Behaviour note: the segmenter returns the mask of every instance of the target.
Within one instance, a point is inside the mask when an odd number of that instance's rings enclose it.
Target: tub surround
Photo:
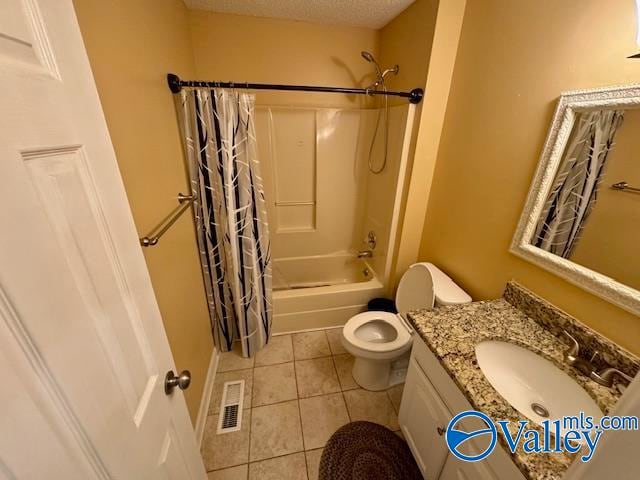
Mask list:
[[[359,259],[352,253],[323,256],[275,259],[273,267],[274,274],[273,311],[273,332],[279,334],[312,329],[335,327],[343,325],[353,316],[366,310],[367,301],[383,295],[383,286],[377,274],[366,261]],[[278,286],[307,288],[288,288],[277,290]]]
[[[485,340],[501,340],[524,347],[544,357],[569,375],[590,394],[605,414],[609,413],[621,395],[618,389],[599,385],[565,363],[562,357],[569,345],[561,338],[563,328],[576,337],[588,355],[597,350],[604,355],[605,361],[631,375],[635,374],[640,367],[639,359],[513,281],[507,285],[503,298],[460,305],[439,307],[432,310],[416,310],[407,315],[420,336],[473,407],[496,420],[508,420],[515,422],[527,419],[509,404],[490,384],[478,366],[475,355],[475,346]],[[500,434],[500,442],[527,479],[540,479],[559,478],[576,456],[567,454],[526,454],[520,450],[512,455],[506,446],[506,442]],[[512,435],[518,433],[512,428]]]

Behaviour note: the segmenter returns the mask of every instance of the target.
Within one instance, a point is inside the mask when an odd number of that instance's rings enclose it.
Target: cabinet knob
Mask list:
[[[445,432],[445,430],[443,428],[439,427],[437,427],[437,433],[441,436],[443,436]]]

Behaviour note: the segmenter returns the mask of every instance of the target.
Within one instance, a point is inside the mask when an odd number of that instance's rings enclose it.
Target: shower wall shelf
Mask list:
[[[181,193],[178,193],[177,198],[179,205],[157,226],[146,236],[140,238],[140,242],[141,246],[146,247],[154,246],[158,243],[160,239],[180,217],[197,199],[197,195],[185,195]]]
[[[303,91],[313,92],[336,93],[368,95],[383,95],[400,97],[408,99],[410,103],[416,104],[422,101],[424,94],[424,90],[420,88],[416,88],[408,92],[398,91],[376,90],[361,88],[337,87],[273,84],[268,84],[240,82],[201,81],[185,80],[181,80],[176,74],[168,73],[167,78],[168,86],[172,93],[177,94],[185,87],[190,88],[219,88],[259,90]]]

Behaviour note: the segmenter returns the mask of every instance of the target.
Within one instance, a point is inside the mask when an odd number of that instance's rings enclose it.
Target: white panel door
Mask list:
[[[202,480],[206,477],[182,393],[164,394],[165,373],[175,368],[135,229],[73,9],[71,0],[0,0],[0,362],[4,377],[0,391],[0,479],[43,479]],[[127,88],[126,77],[113,76],[122,80],[122,89]]]

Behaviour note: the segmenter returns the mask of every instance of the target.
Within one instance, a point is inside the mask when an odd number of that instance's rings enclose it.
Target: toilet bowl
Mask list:
[[[413,330],[406,319],[406,312],[413,310],[431,308],[435,305],[450,305],[471,302],[471,297],[452,281],[446,274],[430,263],[418,263],[411,266],[402,277],[397,290],[395,303],[399,313],[376,311],[363,312],[350,318],[343,328],[342,342],[344,347],[355,358],[352,374],[357,384],[366,390],[383,390],[404,381],[412,342]]]

